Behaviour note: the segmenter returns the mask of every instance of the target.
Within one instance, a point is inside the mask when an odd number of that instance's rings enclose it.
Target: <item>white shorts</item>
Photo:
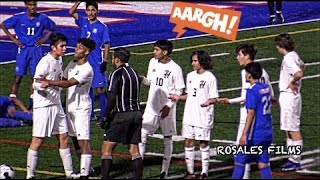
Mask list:
[[[155,133],[159,127],[160,126],[162,133],[165,136],[169,136],[176,135],[176,119],[175,119],[171,117],[162,118],[159,116],[154,115],[152,114],[144,113],[143,116],[142,127],[141,132],[144,133],[151,135]]]
[[[182,132],[182,136],[185,138],[191,139],[198,140],[210,141],[211,129],[207,128],[198,127],[190,125],[184,124],[183,125]]]
[[[293,93],[285,92],[281,92],[279,97],[280,111],[280,129],[286,131],[300,131],[300,120],[302,105],[302,101],[301,94],[294,95]]]
[[[53,105],[51,106],[44,107],[38,108],[34,108],[33,111],[33,125],[32,136],[37,137],[50,137],[53,135],[67,133],[68,131],[68,127],[65,113],[61,105]]]
[[[91,112],[88,108],[87,110],[83,110],[71,111],[67,113],[67,120],[69,128],[69,133],[68,131],[69,136],[73,137],[77,137],[78,140],[89,140],[90,138],[90,122]]]

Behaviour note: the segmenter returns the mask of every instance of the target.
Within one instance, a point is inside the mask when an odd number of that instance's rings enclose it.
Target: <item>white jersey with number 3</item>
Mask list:
[[[187,89],[186,87],[187,98],[184,109],[183,124],[199,127],[206,128],[212,128],[214,119],[214,104],[207,107],[202,107],[200,106],[210,98],[217,98],[219,97],[216,78],[210,71],[206,71],[202,74],[198,74],[195,70],[187,75],[186,83]]]
[[[144,112],[159,116],[161,115],[160,110],[167,104],[171,104],[173,105],[168,116],[172,118],[176,118],[176,103],[174,103],[168,98],[170,93],[177,93],[178,91],[182,91],[185,87],[182,70],[181,67],[172,60],[167,63],[162,63],[156,59],[152,58],[149,63],[148,70],[147,79],[150,80],[150,87],[149,91],[147,104]]]

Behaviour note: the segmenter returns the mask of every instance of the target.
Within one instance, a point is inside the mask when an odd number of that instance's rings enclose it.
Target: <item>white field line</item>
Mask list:
[[[211,57],[213,57],[224,56],[229,55],[231,53],[221,53],[217,54],[213,54],[209,56]]]
[[[274,60],[277,58],[271,57],[269,58],[264,58],[253,60],[256,62],[260,62],[267,61]]]

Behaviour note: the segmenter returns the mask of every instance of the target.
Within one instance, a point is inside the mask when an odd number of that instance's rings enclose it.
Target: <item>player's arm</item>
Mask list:
[[[73,18],[74,16],[74,19],[78,20],[79,16],[77,12],[76,14],[76,11],[81,2],[82,1],[77,1],[71,8],[69,11],[69,13]]]
[[[6,27],[3,21],[0,26],[7,35],[13,42],[14,43],[19,47],[23,47],[23,45],[15,36],[10,33],[10,32]]]
[[[168,98],[173,101],[175,102],[182,101],[186,101],[187,97],[187,93],[185,92],[183,92],[181,96],[180,94],[180,96],[176,94],[172,94],[170,93]]]
[[[247,133],[249,130],[253,121],[255,114],[255,110],[253,109],[247,109],[247,116],[245,126],[243,130],[242,135],[239,141],[239,144],[242,145],[246,145]]]
[[[21,109],[21,111],[27,112],[28,110],[24,105],[21,100],[20,100],[16,98],[10,98],[11,101],[20,109]]]
[[[74,78],[70,78],[69,80],[49,80],[41,79],[41,87],[45,88],[49,86],[56,86],[66,88],[79,84],[79,81]]]
[[[105,72],[107,69],[108,57],[110,49],[110,43],[105,43],[104,46],[103,60],[101,65],[100,68],[101,72]]]

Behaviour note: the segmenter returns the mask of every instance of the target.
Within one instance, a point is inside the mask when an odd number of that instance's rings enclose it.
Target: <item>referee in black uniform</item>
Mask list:
[[[138,73],[130,67],[128,63],[130,56],[130,52],[125,48],[120,47],[115,49],[112,58],[112,64],[115,70],[109,75],[109,86],[107,92],[107,106],[106,110],[107,116],[105,119],[107,122],[102,122],[102,125],[105,129],[104,140],[102,146],[102,163],[101,167],[102,179],[109,179],[109,173],[111,169],[112,161],[112,151],[117,143],[129,144],[129,152],[132,157],[133,168],[135,177],[138,179],[142,179],[143,169],[143,162],[140,154],[139,153],[138,144],[141,140],[142,114],[140,110],[140,100],[139,102],[141,80]]]

